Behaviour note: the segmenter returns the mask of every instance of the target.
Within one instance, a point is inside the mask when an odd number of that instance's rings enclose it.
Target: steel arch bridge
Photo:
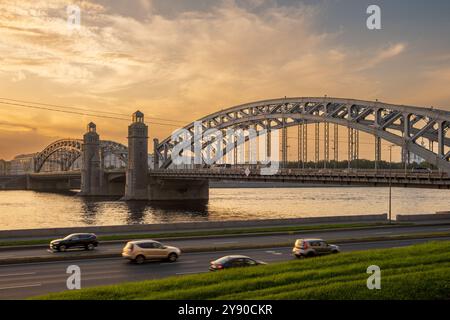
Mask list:
[[[75,162],[82,154],[83,139],[61,139],[50,144],[43,150],[34,156],[34,172],[39,174],[45,163],[49,160],[52,155],[57,154],[61,165],[62,171],[69,171],[72,166]],[[102,159],[108,154],[112,154],[116,156],[124,162],[127,163],[128,159],[128,148],[124,145],[113,141],[103,140],[100,143],[100,147]]]
[[[382,139],[402,148],[404,154],[411,152],[446,172],[450,172],[450,140],[448,136],[450,123],[450,112],[432,108],[424,108],[384,103],[376,101],[366,101],[350,99],[323,97],[299,97],[259,101],[236,106],[208,115],[197,121],[201,123],[203,130],[216,129],[223,132],[229,128],[243,128],[252,126],[257,130],[276,130],[299,125],[315,123],[335,124],[346,127],[357,132],[361,131],[373,135],[376,139],[376,144],[380,145]],[[155,159],[161,162],[160,168],[168,168],[172,163],[172,152],[174,148],[181,141],[173,141],[171,136],[155,144]],[[193,137],[195,127],[194,122],[184,127]],[[381,159],[381,147],[376,148],[376,158]],[[203,150],[210,142],[201,141]],[[428,142],[428,146],[423,144],[424,139]],[[195,143],[191,138],[191,147]],[[434,144],[438,146],[435,151]],[[418,142],[419,137],[423,142]]]

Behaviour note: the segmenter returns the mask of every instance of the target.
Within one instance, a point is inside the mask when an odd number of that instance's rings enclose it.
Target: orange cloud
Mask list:
[[[368,99],[378,98],[387,102],[415,104],[426,102],[430,104],[450,102],[448,90],[437,92],[435,88],[436,79],[446,79],[445,73],[417,73],[417,77],[404,77],[408,85],[398,80],[399,74],[388,72],[381,77],[372,72],[384,63],[410,53],[410,45],[403,41],[379,44],[362,49],[357,43],[351,45],[342,41],[344,31],[324,32],[315,23],[321,19],[321,6],[299,4],[293,7],[270,6],[270,1],[249,1],[249,6],[258,7],[266,3],[257,13],[236,5],[234,1],[223,1],[208,12],[187,11],[172,17],[158,15],[153,9],[152,1],[140,1],[143,10],[149,11],[148,18],[142,19],[121,15],[91,1],[82,1],[80,31],[67,30],[66,0],[44,1],[26,0],[22,1],[4,0],[0,2],[0,85],[10,97],[67,105],[87,105],[93,108],[130,114],[138,108],[145,112],[147,117],[169,118],[188,122],[207,114],[240,103],[284,96],[320,96],[324,95]],[[12,123],[25,123],[37,129],[34,135],[46,142],[36,144],[34,151],[40,150],[48,141],[49,137],[81,136],[87,122],[93,119],[32,111],[20,114],[20,109],[0,107],[0,117]],[[125,142],[127,123],[118,124],[109,120],[95,119],[104,138]],[[162,138],[170,134],[173,127],[151,126],[150,135]],[[14,155],[20,142],[19,136],[16,142],[2,148],[0,155]],[[414,99],[410,88],[414,88]],[[4,133],[0,126],[0,137]]]

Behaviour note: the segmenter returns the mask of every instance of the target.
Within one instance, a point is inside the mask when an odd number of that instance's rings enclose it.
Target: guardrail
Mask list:
[[[345,171],[337,170],[312,170],[282,169],[271,175],[262,175],[259,169],[242,168],[238,169],[234,168],[218,168],[213,169],[174,169],[154,170],[150,171],[150,176],[163,179],[190,179],[227,180],[259,181],[272,182],[280,181],[283,182],[308,183],[339,185],[360,185],[383,186],[391,185],[405,187],[419,187],[445,189],[450,189],[450,178],[447,173],[431,172],[433,173],[421,173],[382,171],[367,171],[349,170]]]
[[[376,176],[387,176],[399,177],[403,176],[408,177],[419,177],[450,178],[447,173],[435,171],[427,172],[413,172],[401,170],[380,170],[342,169],[344,170],[336,169],[278,169],[274,175],[336,175],[341,175],[348,176],[352,175],[359,176],[367,175]],[[191,175],[195,174],[202,175],[208,174],[229,175],[243,175],[247,176],[254,175],[261,175],[261,168],[211,168],[205,169],[158,169],[150,170],[150,174],[163,175],[171,175],[178,174],[182,175],[187,174]]]

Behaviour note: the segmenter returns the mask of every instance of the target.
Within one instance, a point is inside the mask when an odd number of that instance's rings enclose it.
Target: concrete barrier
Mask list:
[[[78,227],[39,229],[5,230],[0,230],[0,238],[43,237],[50,237],[61,236],[73,233],[84,232],[90,232],[100,234],[130,233],[153,232],[173,232],[190,230],[195,231],[213,229],[219,229],[256,227],[279,226],[291,226],[309,224],[355,223],[364,222],[387,222],[387,214],[374,214],[372,215],[327,216],[325,217],[308,217],[302,218],[253,220],[223,221],[187,222],[156,224],[124,225],[110,226],[92,226]]]
[[[430,214],[424,214],[404,215],[398,215],[397,214],[396,219],[398,222],[415,221],[437,220],[445,220],[450,219],[450,212],[446,211],[448,212],[438,212]]]

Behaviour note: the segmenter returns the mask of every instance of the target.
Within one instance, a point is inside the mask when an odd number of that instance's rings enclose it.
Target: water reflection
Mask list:
[[[208,209],[208,200],[184,200],[182,201],[154,201],[150,202],[151,207],[158,210],[172,212],[180,213],[185,212],[189,212],[195,214],[203,215],[207,215]]]
[[[99,206],[97,202],[93,201],[87,201],[83,198],[83,203],[81,209],[82,211],[81,216],[81,220],[87,225],[95,225],[96,223],[96,218],[99,208]]]
[[[207,220],[208,213],[207,208],[208,201],[188,201],[183,201],[127,201],[126,205],[128,209],[127,224],[140,224],[145,223],[147,214],[152,216],[152,218],[160,223],[168,223],[173,222],[176,220],[181,220],[185,221],[194,219],[195,217]]]
[[[17,229],[62,227],[92,225],[119,225],[128,224],[189,222],[211,220],[215,221],[253,219],[281,218],[365,214],[377,214],[387,212],[388,189],[384,188],[356,188],[331,187],[327,188],[263,188],[210,189],[210,201],[181,201],[159,202],[136,201],[124,202],[118,197],[85,197],[75,196],[75,193],[51,193],[27,191],[0,191],[0,230]],[[450,190],[409,189],[393,188],[393,214],[432,213],[438,211],[448,211],[450,207]]]
[[[113,197],[79,197],[82,203],[81,210],[81,221],[87,225],[95,225],[97,222],[97,216],[103,214],[114,215],[113,211],[125,211],[126,215],[124,224],[140,224],[147,223],[148,218],[159,223],[168,223],[176,221],[204,220],[208,220],[208,201],[202,200],[166,201],[119,201],[121,198]],[[111,207],[113,210],[107,210]]]
[[[127,201],[125,203],[128,209],[128,214],[126,220],[127,224],[140,224],[144,223],[145,219],[145,216],[148,202],[146,201]]]
[[[155,218],[157,218],[160,223],[168,223],[176,221],[189,221],[208,220],[209,213],[208,210],[208,201],[202,200],[186,200],[182,201],[173,201],[167,202],[151,201],[151,207],[153,210],[153,214]]]

